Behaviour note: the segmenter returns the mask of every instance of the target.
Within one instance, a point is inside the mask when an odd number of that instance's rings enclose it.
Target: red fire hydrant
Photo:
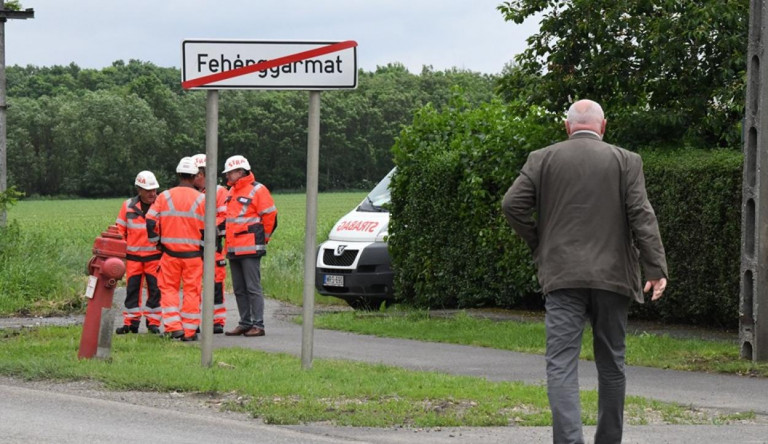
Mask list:
[[[117,283],[123,276],[125,272],[126,242],[119,233],[116,225],[111,225],[108,229],[95,239],[93,247],[93,257],[89,260],[88,268],[90,275],[86,295],[89,299],[86,311],[78,358],[92,358],[97,352],[100,335],[109,336],[105,341],[111,345],[111,329],[114,319],[109,319],[108,328],[101,329],[103,311],[111,309],[113,301],[114,291]]]

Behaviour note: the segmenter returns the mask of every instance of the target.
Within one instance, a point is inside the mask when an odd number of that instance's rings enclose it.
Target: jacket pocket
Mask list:
[[[251,233],[254,237],[254,245],[262,245],[266,244],[264,227],[262,223],[257,223],[248,226],[248,233]]]

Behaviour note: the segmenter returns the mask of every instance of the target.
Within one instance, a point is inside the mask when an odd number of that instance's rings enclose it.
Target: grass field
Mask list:
[[[83,294],[86,282],[86,265],[90,257],[94,238],[113,223],[123,199],[93,200],[23,201],[9,210],[9,228],[0,231],[0,316],[19,314],[47,315],[77,312],[84,307]],[[432,319],[428,313],[393,307],[385,311],[376,313],[342,313],[318,315],[315,326],[361,333],[483,346],[541,354],[544,346],[543,323],[496,323],[458,315],[450,319]],[[709,371],[768,377],[768,364],[755,364],[739,358],[738,344],[715,341],[680,340],[656,335],[629,336],[628,359],[629,364],[686,370]],[[262,264],[265,293],[270,297],[301,306],[303,287],[303,260],[305,225],[305,198],[303,194],[276,194],[274,198],[279,211],[279,226],[269,245],[269,251]],[[352,193],[322,193],[318,200],[317,242],[324,240],[335,222],[364,198],[365,192]],[[344,304],[340,300],[316,295],[318,304]],[[589,335],[585,335],[582,358],[591,359]]]
[[[237,398],[225,407],[248,412],[270,423],[288,423],[326,421],[340,425],[371,426],[550,425],[545,388],[514,383],[498,383],[479,379],[409,371],[390,367],[317,359],[312,372],[298,372],[298,358],[232,349],[217,352],[217,364],[210,369],[188,364],[180,372],[180,363],[196,362],[196,349],[143,334],[115,339],[112,361],[77,360],[76,353],[79,326],[0,331],[0,374],[34,379],[99,380],[111,388],[229,394]],[[0,230],[0,316],[22,313],[42,315],[76,311],[83,307],[87,264],[94,239],[113,222],[123,199],[99,200],[26,201],[10,208],[8,229]],[[397,306],[377,313],[340,313],[318,317],[316,326],[386,336],[397,335],[430,341],[460,343],[541,353],[544,335],[541,324],[501,323],[474,319],[461,314],[449,319],[433,319],[425,312],[409,310],[399,314]],[[303,194],[275,194],[280,222],[263,263],[263,283],[268,296],[301,305],[306,204]],[[629,337],[629,361],[638,364],[709,371],[721,371],[765,376],[765,368],[742,362],[721,344],[706,342],[699,345],[648,335],[640,343]],[[699,416],[695,409],[628,396],[626,411],[628,423],[726,423],[754,418],[753,412]],[[318,198],[317,242],[324,240],[336,220],[365,198],[363,193],[323,193]],[[584,423],[595,424],[597,399],[595,391],[582,392]],[[338,299],[317,297],[317,301],[339,303]],[[589,343],[584,345],[584,357],[589,359]],[[735,366],[726,370],[718,364]],[[686,368],[692,361],[698,365]]]
[[[90,258],[94,239],[114,221],[124,199],[23,201],[10,208],[8,214],[9,224],[7,230],[0,230],[0,315],[22,314],[47,315],[80,310],[83,303],[82,294],[85,288],[87,263]],[[265,293],[270,297],[301,305],[303,286],[303,261],[306,199],[304,194],[274,194],[279,214],[279,225],[269,245],[268,254],[261,264]],[[325,240],[335,221],[365,198],[365,192],[321,193],[318,199],[317,241]],[[335,298],[326,298],[318,295],[318,303],[339,303]]]

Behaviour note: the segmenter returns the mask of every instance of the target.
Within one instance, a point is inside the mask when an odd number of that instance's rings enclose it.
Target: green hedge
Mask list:
[[[658,304],[633,305],[632,313],[639,317],[675,322],[732,328],[738,326],[741,228],[742,172],[742,154],[736,151],[714,150],[677,150],[664,152],[642,151],[648,195],[657,215],[667,256],[670,278],[668,290]]]
[[[392,219],[390,225],[390,249],[396,273],[397,298],[422,307],[467,307],[540,308],[543,304],[530,253],[525,245],[507,225],[500,211],[500,200],[517,175],[529,152],[565,137],[563,124],[534,108],[492,103],[472,109],[457,99],[452,107],[439,113],[429,106],[417,113],[411,126],[404,129],[393,150],[398,172],[392,183]],[[632,316],[657,320],[732,327],[737,326],[739,289],[741,173],[741,154],[736,152],[680,150],[672,152],[642,152],[649,196],[659,219],[670,271],[669,290],[659,304],[633,304]]]

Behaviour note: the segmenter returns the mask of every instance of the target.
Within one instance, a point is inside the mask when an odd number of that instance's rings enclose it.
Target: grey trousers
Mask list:
[[[609,291],[593,289],[560,289],[546,295],[546,362],[548,395],[553,421],[553,443],[584,443],[582,428],[578,373],[578,364],[583,331],[588,319],[593,329],[593,346],[598,378],[598,414],[595,444],[620,443],[622,439],[624,402],[626,386],[625,369],[625,337],[630,298]]]
[[[239,325],[247,328],[254,327],[264,328],[264,299],[263,292],[260,280],[260,263],[261,257],[249,257],[241,258],[229,259],[231,274],[231,279],[240,317]]]

